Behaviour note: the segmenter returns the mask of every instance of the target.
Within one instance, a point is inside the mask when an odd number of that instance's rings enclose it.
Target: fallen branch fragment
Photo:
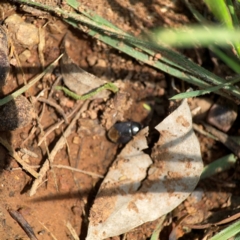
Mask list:
[[[45,134],[39,141],[38,146],[40,146],[45,139],[46,139],[48,135],[54,131],[56,129],[60,127],[63,122],[64,124],[64,120],[62,120],[58,122],[49,128],[48,129],[45,133]],[[67,119],[73,116],[73,115],[79,108],[82,104],[80,101],[75,108],[66,116],[67,118]]]
[[[47,227],[45,224],[39,221],[39,222],[47,231],[49,233],[53,240],[57,240],[57,239],[54,235]]]
[[[8,211],[10,215],[20,226],[25,232],[30,239],[31,240],[38,240],[34,233],[32,228],[29,224],[24,218],[18,211],[15,211],[10,209],[9,211],[8,209]]]
[[[54,160],[54,158],[59,150],[62,149],[66,142],[65,139],[67,137],[71,134],[73,128],[80,116],[83,110],[85,110],[85,106],[88,105],[89,102],[87,101],[83,103],[80,110],[79,110],[74,118],[65,131],[63,135],[58,141],[55,145],[53,149],[49,155],[49,159],[46,160],[43,165],[39,173],[39,178],[34,180],[33,184],[30,190],[29,195],[32,196],[35,194],[38,187],[41,183],[43,178],[48,170],[49,170],[50,165],[50,161],[52,164]]]
[[[209,228],[213,226],[217,226],[229,223],[234,221],[240,218],[240,213],[237,213],[233,215],[222,220],[218,222],[213,223],[201,224],[200,225],[196,224],[185,224],[183,225],[193,229],[205,229]]]
[[[28,155],[29,156],[33,157],[34,158],[38,158],[38,155],[35,153],[25,148],[20,148],[20,152],[21,152]]]
[[[238,144],[233,140],[226,134],[209,125],[205,123],[203,123],[204,126],[207,131],[213,135],[229,149],[239,158],[240,158],[240,145]]]
[[[34,178],[38,178],[38,176],[39,176],[37,172],[30,167],[26,162],[22,160],[12,147],[7,141],[0,137],[0,144],[2,144],[8,151],[10,156],[12,156],[23,168],[25,170],[31,174]]]
[[[79,238],[75,230],[72,226],[70,222],[68,221],[67,220],[66,226],[70,232],[74,240],[79,240]]]
[[[57,168],[61,168],[77,172],[92,176],[92,177],[103,178],[104,178],[104,176],[99,174],[88,171],[83,170],[76,168],[68,166],[62,165],[53,165],[50,167]],[[21,167],[17,167],[15,168],[11,168],[8,170],[12,171],[21,170],[23,169]],[[35,169],[40,168],[40,165],[35,165],[37,166],[28,166],[34,169],[35,167]]]
[[[87,171],[82,170],[68,166],[60,165],[52,165],[52,167],[57,168],[62,168],[67,169],[73,171],[79,172],[87,175],[91,175],[93,177],[103,178],[104,176],[102,175]]]
[[[52,101],[43,97],[40,97],[36,99],[40,102],[41,102],[45,103],[53,107],[57,110],[57,112],[61,114],[64,119],[65,123],[68,124],[68,120],[65,114],[63,109],[58,105]]]

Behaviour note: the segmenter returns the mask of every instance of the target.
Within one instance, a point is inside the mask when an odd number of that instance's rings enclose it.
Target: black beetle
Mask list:
[[[108,139],[115,143],[120,143],[125,144],[131,140],[134,135],[135,135],[140,131],[142,127],[140,123],[132,121],[128,121],[126,122],[118,122],[113,125],[107,133]]]

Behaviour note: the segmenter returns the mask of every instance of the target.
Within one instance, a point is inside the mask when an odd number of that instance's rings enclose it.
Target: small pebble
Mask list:
[[[237,105],[229,100],[225,99],[219,98],[219,100],[213,105],[209,111],[207,119],[207,122],[216,127],[224,132],[226,132],[231,128],[237,117]]]
[[[26,50],[22,52],[19,56],[19,58],[20,62],[24,63],[31,57],[31,53],[27,48]]]
[[[45,234],[47,232],[44,230],[42,230],[38,232],[38,236],[39,234],[41,236]]]
[[[5,23],[8,27],[8,29],[10,32],[15,34],[15,37],[18,43],[23,46],[29,48],[30,48],[38,44],[39,43],[39,39],[38,28],[34,25],[30,23],[25,22],[19,15],[15,14],[14,14],[10,16],[5,20]]]
[[[91,55],[87,56],[87,59],[86,59],[90,67],[94,66],[96,64],[97,60],[97,56],[93,55]]]
[[[73,206],[71,209],[74,215],[80,216],[82,213],[82,212],[81,208],[77,206]]]
[[[79,145],[80,143],[80,138],[78,137],[74,137],[73,139],[73,143]]]

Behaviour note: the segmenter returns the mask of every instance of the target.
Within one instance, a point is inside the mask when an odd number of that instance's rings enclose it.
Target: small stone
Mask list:
[[[21,132],[20,135],[21,139],[23,140],[27,139],[28,135],[26,132]]]
[[[80,216],[82,213],[82,209],[78,206],[73,206],[71,209],[74,215]]]
[[[25,63],[31,56],[31,52],[28,50],[26,50],[22,52],[19,56],[19,60],[23,63]]]
[[[237,117],[237,105],[229,100],[225,99],[219,98],[219,100],[213,105],[209,111],[207,119],[207,122],[216,127],[224,132],[226,132],[231,128]]]
[[[73,139],[73,143],[79,145],[80,143],[80,138],[78,137],[74,137]]]
[[[87,59],[86,59],[90,67],[94,66],[96,64],[97,60],[97,56],[93,55],[91,55],[87,56]]]
[[[30,48],[39,43],[39,39],[38,28],[34,25],[30,23],[25,22],[19,15],[15,14],[14,14],[10,16],[5,20],[5,23],[7,26],[10,33],[13,34],[14,37],[12,38],[16,38],[14,40],[16,41],[21,45],[25,47]]]
[[[39,234],[41,236],[45,234],[47,232],[44,230],[42,230],[38,232],[38,236]]]
[[[97,76],[101,76],[102,75],[106,72],[107,66],[107,64],[105,60],[103,59],[98,59],[97,63],[94,67],[94,71]]]

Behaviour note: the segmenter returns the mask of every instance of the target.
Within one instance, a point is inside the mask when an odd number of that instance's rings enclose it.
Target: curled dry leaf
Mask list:
[[[111,167],[100,188],[93,206],[90,213],[90,220],[87,240],[97,240],[119,235],[128,231],[146,222],[154,220],[171,211],[189,196],[197,184],[203,168],[199,143],[192,129],[192,117],[186,100],[177,109],[155,128],[160,132],[160,138],[153,148],[151,157],[142,151],[148,147],[146,140],[146,136],[148,133],[148,128],[144,128],[131,142],[126,145]]]
[[[107,82],[87,72],[74,63],[73,61],[68,54],[68,47],[70,44],[67,39],[66,36],[64,42],[64,46],[65,52],[60,62],[61,70],[63,77],[64,84],[72,91],[78,94],[79,95],[83,95],[88,93],[92,91],[106,83]],[[109,96],[110,92],[107,90],[103,90],[94,96],[93,98],[106,98]]]

